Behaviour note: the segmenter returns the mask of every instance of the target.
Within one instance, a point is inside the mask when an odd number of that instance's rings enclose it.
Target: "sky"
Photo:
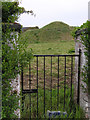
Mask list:
[[[89,0],[20,0],[20,2],[21,2],[19,6],[23,7],[27,10],[33,10],[33,11],[35,15],[36,16],[29,14],[25,14],[25,13],[21,15],[18,21],[22,26],[23,24],[23,27],[30,27],[39,26],[37,27],[41,28],[46,25],[52,22],[59,21],[61,21],[71,26],[80,26],[88,20],[88,4]]]

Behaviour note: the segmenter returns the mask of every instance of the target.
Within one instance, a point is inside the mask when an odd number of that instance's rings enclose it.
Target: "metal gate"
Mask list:
[[[34,59],[33,60],[29,62],[29,64],[26,68],[22,68],[21,75],[22,94],[22,116],[23,114],[25,118],[30,118],[28,119],[34,118],[38,118],[36,119],[44,118],[44,120],[47,116],[47,112],[48,110],[53,111],[66,111],[68,112],[72,111],[74,96],[76,96],[76,100],[78,105],[79,105],[80,87],[80,56],[81,52],[79,49],[79,54],[77,55],[34,55]],[[76,56],[78,59],[78,76],[77,93],[75,94],[74,90],[75,86],[74,85],[76,81],[75,80],[75,69],[74,71],[75,64],[75,60]]]

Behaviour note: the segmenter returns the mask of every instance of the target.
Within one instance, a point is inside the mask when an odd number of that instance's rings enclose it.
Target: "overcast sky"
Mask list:
[[[81,25],[88,20],[88,4],[89,0],[22,0],[21,4],[19,5],[25,8],[27,10],[33,10],[33,12],[37,15],[35,16],[34,16],[26,14],[21,15],[20,20],[19,18],[19,23],[23,25],[23,27],[35,26],[39,26],[39,28],[40,28],[52,22],[57,21],[61,21],[71,26],[79,26]]]

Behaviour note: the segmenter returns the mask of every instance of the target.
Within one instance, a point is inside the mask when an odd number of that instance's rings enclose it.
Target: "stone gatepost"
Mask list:
[[[85,91],[83,87],[82,88],[82,84],[86,89],[87,87],[87,86],[85,82],[83,82],[83,78],[84,79],[82,75],[83,70],[84,72],[84,67],[86,64],[86,57],[84,53],[85,51],[85,47],[82,43],[81,38],[82,32],[85,33],[86,29],[82,29],[84,30],[80,30],[76,31],[75,46],[75,54],[79,54],[79,49],[81,49],[81,65],[80,63],[81,67],[80,80],[80,106],[82,107],[86,114],[87,119],[89,115],[87,114],[89,113],[88,108],[88,93],[84,92]],[[75,73],[76,85],[76,89],[77,91],[77,87],[78,75],[78,58],[75,58]]]
[[[12,31],[10,35],[15,35],[16,37],[16,39],[14,38],[11,40],[13,41],[15,45],[17,45],[15,40],[17,39],[18,39],[18,33],[20,33],[22,27],[21,26],[19,23],[12,23],[6,24],[8,23],[3,23],[2,28],[2,29],[4,33],[7,28],[7,25]],[[12,91],[10,92],[17,92],[17,96],[21,95],[20,94],[20,76],[18,73],[15,79],[11,79],[11,83]],[[20,109],[16,109],[18,110],[14,111],[15,113],[18,117],[19,119],[20,117]],[[10,40],[6,40],[8,41],[8,46],[12,47],[10,48],[13,49],[14,49],[13,46],[9,41]],[[19,99],[18,106],[20,106],[20,101]]]

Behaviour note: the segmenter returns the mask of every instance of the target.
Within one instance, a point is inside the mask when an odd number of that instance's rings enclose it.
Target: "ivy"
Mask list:
[[[23,64],[23,66],[27,65],[27,63],[33,58],[32,49],[30,49],[28,53],[25,49],[27,45],[27,42],[21,40],[20,38],[16,39],[15,39],[16,43],[15,45],[15,42],[11,40],[13,39],[11,38],[17,38],[15,33],[14,32],[13,30],[14,35],[13,33],[11,36],[12,31],[11,30],[7,28],[6,32],[4,33],[3,31],[2,35],[3,33],[2,41],[3,45],[2,43],[2,85],[3,83],[2,90],[2,107],[3,105],[2,110],[2,118],[9,118],[16,117],[14,113],[14,112],[18,107],[18,100],[20,99],[19,96],[18,97],[16,93],[13,93],[9,92],[13,90],[12,89],[10,82],[11,84],[11,79],[14,79],[19,72],[20,75],[21,69],[20,65],[21,67]],[[9,41],[10,46],[11,45],[12,45],[12,49],[8,44]],[[8,40],[8,42],[6,41]]]
[[[79,27],[76,27],[72,33],[73,37],[76,38],[77,37],[77,33],[76,35],[77,31],[80,32],[80,35],[82,43],[85,47],[85,52],[84,53],[86,57],[86,64],[83,69],[84,72],[82,73],[84,78],[83,81],[84,82],[87,84],[88,88],[88,92],[90,93],[90,87],[89,89],[90,83],[90,21],[85,22],[87,23],[82,23],[84,24]]]
[[[32,50],[31,48],[29,52],[28,52],[24,49],[26,48],[28,44],[26,40],[22,40],[18,35],[18,39],[15,30],[12,31],[9,26],[10,21],[11,22],[16,22],[14,21],[18,19],[18,15],[19,15],[25,11],[24,8],[20,8],[18,5],[18,3],[12,2],[4,2],[2,6],[3,13],[2,14],[3,18],[3,22],[7,22],[7,28],[3,31],[2,32],[2,118],[17,118],[17,117],[14,112],[18,107],[19,109],[18,102],[21,98],[20,99],[20,95],[17,95],[17,91],[13,91],[13,89],[11,85],[11,80],[12,80],[18,75],[16,74],[20,74],[21,70],[21,65],[25,66],[27,62],[28,63],[33,57]],[[6,19],[5,17],[6,14]],[[4,25],[3,23],[2,25]],[[13,31],[13,35],[12,33]],[[14,42],[13,40],[14,38]]]

